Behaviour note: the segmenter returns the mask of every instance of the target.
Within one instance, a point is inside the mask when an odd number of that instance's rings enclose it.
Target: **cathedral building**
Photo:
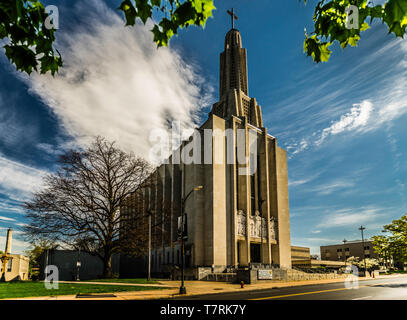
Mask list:
[[[206,121],[198,128],[188,141],[183,141],[181,145],[155,172],[150,179],[156,180],[154,186],[145,191],[142,204],[132,210],[151,210],[152,237],[151,272],[161,272],[165,266],[181,265],[181,246],[178,228],[181,212],[185,211],[185,259],[187,268],[211,267],[213,271],[221,272],[229,268],[245,267],[256,263],[291,268],[291,255],[287,163],[286,151],[278,146],[277,139],[271,135],[263,125],[262,111],[255,98],[250,97],[249,92],[247,60],[247,51],[243,48],[241,33],[233,28],[226,34],[224,48],[220,56],[220,65],[219,102],[215,103]],[[180,154],[193,152],[193,158],[199,160],[186,163]],[[148,228],[140,224],[140,230],[146,233]],[[125,206],[122,211],[125,215],[131,206]],[[129,199],[129,203],[140,203],[135,199]]]

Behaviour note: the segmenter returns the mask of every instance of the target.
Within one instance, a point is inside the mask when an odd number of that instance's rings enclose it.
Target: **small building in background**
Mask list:
[[[13,231],[10,227],[7,231],[5,250],[3,254],[0,254],[0,273],[1,281],[26,280],[28,280],[29,266],[29,258],[23,255],[19,254],[12,254],[12,237]],[[3,263],[6,265],[4,270],[3,267]]]
[[[320,247],[321,257],[322,260],[335,261],[344,261],[350,257],[358,257],[359,259],[368,258],[379,259],[378,255],[375,251],[371,240],[367,239],[363,244],[361,240],[349,241],[345,243],[329,245]]]
[[[344,266],[346,264],[341,261],[317,260],[312,258],[310,252],[310,248],[297,246],[291,246],[292,266],[302,269],[319,268],[323,267],[329,269],[337,269]]]
[[[291,257],[292,261],[301,260],[309,260],[311,259],[310,248],[306,247],[296,246],[291,246]]]
[[[55,265],[58,269],[58,279],[61,281],[72,281],[76,280],[78,271],[78,262],[80,262],[79,267],[79,280],[91,280],[100,278],[103,273],[103,263],[100,258],[83,252],[79,252],[75,250],[59,250],[53,249],[51,250],[46,250],[41,254],[40,273],[40,279],[44,279],[45,275],[45,267],[48,265]],[[120,259],[118,254],[112,256],[112,273],[119,275]]]
[[[20,280],[28,280],[29,260],[29,258],[23,255],[19,254],[9,254],[10,258],[7,263],[7,266],[5,272],[5,280],[7,281]],[[0,263],[0,270],[2,270],[3,266],[1,260]]]

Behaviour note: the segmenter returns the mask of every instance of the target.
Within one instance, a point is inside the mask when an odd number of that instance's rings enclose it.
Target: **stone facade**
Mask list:
[[[232,29],[226,35],[224,52],[220,56],[220,101],[214,104],[208,118],[188,141],[184,141],[165,163],[158,168],[151,178],[156,183],[141,196],[135,193],[134,197],[142,198],[141,209],[149,207],[152,211],[152,225],[160,227],[152,229],[152,272],[160,272],[167,266],[180,264],[181,254],[177,231],[177,221],[181,213],[181,205],[187,194],[197,186],[203,186],[202,190],[193,192],[184,205],[187,218],[186,268],[210,267],[213,272],[222,272],[229,268],[245,267],[252,263],[272,264],[287,268],[291,268],[291,255],[286,151],[278,146],[277,139],[269,134],[263,124],[261,109],[254,98],[249,97],[248,86],[246,49],[242,48],[242,40],[239,31]],[[193,152],[193,159],[202,159],[202,163],[187,163],[180,161],[180,155]],[[238,160],[241,151],[248,161],[244,164]],[[127,214],[132,210],[130,205],[123,209],[123,214]],[[139,227],[145,230],[145,224]]]
[[[311,258],[310,252],[310,248],[307,247],[293,246],[291,248],[291,255],[292,261],[299,260],[310,260]]]

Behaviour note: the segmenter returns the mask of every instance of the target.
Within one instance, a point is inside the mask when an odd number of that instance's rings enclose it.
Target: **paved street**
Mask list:
[[[277,288],[261,290],[224,293],[220,294],[200,295],[190,296],[182,298],[178,297],[175,299],[192,300],[269,300],[275,299],[292,300],[407,300],[407,276],[400,277],[372,280],[359,281],[359,289],[347,289],[343,282],[339,283],[324,284]]]

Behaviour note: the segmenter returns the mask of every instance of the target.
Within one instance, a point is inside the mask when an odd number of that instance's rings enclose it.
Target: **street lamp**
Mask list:
[[[80,247],[78,250],[78,256],[77,265],[76,263],[77,268],[76,281],[80,281],[80,269],[81,265],[80,254]]]
[[[363,250],[364,268],[365,266],[365,277],[366,275],[366,270],[367,272],[366,263],[365,251],[364,236],[363,232],[366,228],[362,226],[358,229],[361,231],[362,240]]]
[[[181,268],[182,271],[181,276],[181,284],[179,292],[181,294],[186,294],[186,289],[184,284],[184,280],[185,256],[185,251],[184,230],[184,224],[185,208],[185,204],[190,195],[195,191],[198,191],[203,189],[202,185],[196,187],[189,192],[186,197],[182,199],[181,206],[181,249],[182,253]]]
[[[151,230],[151,223],[152,213],[150,209],[147,209],[148,219],[148,258],[148,265],[147,280],[150,281],[151,279]]]
[[[346,248],[345,248],[347,240],[345,239],[343,240],[344,246],[343,250],[344,249],[343,255],[344,253],[344,258],[345,268],[346,270]]]

